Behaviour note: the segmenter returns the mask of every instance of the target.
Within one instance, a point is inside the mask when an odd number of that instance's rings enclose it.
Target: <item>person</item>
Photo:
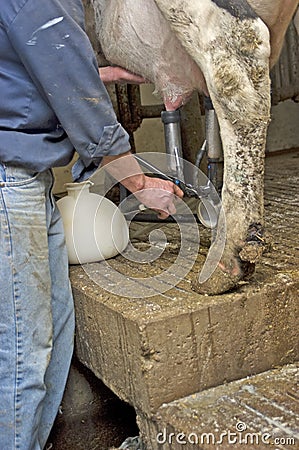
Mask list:
[[[127,160],[126,164],[119,164],[119,176],[125,186],[147,205],[156,208],[163,218],[174,211],[173,195],[182,196],[182,192],[172,183],[144,176],[131,153],[127,133],[118,122],[103,82],[100,78],[93,50],[84,29],[84,12],[81,0],[4,0],[0,10],[0,90],[2,98],[0,108],[0,252],[1,258],[0,287],[0,449],[36,450],[44,448],[62,399],[73,350],[74,322],[73,300],[68,275],[68,263],[61,220],[52,194],[53,182],[52,168],[68,164],[72,160],[75,149],[79,156],[72,168],[74,181],[83,181],[90,177],[101,163]],[[101,71],[107,82],[117,75],[114,68]],[[124,70],[120,77],[130,77]]]

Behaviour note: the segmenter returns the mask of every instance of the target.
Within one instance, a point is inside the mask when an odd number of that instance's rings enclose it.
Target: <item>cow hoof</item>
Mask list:
[[[239,253],[239,258],[240,258],[242,262],[247,263],[254,264],[261,259],[261,257],[265,250],[265,246],[264,242],[248,241],[247,241],[242,249]]]
[[[241,250],[238,254],[242,262],[253,264],[260,260],[262,254],[269,250],[271,246],[271,241],[272,239],[269,233],[264,231],[262,225],[257,223],[253,223],[248,230],[248,235],[245,244]]]
[[[192,284],[195,291],[201,294],[216,295],[224,293],[229,291],[233,289],[241,279],[243,275],[232,275],[231,273],[224,271],[218,266],[211,277],[203,283],[196,281]]]
[[[192,284],[195,291],[201,294],[212,295],[217,295],[225,293],[235,289],[240,281],[246,281],[251,278],[254,272],[255,268],[255,264],[247,261],[242,261],[238,258],[233,260],[234,264],[233,263],[234,268],[230,270],[226,270],[223,264],[221,262],[212,275],[208,280],[203,283],[196,281]]]
[[[248,235],[246,240],[243,244],[242,248],[232,248],[226,252],[218,266],[209,279],[203,283],[197,281],[192,284],[195,291],[202,294],[215,295],[221,294],[233,290],[237,286],[240,281],[246,281],[250,279],[255,270],[255,265],[260,259],[263,253],[269,249],[271,245],[271,236],[267,233],[265,233],[261,224],[253,223],[248,230]]]

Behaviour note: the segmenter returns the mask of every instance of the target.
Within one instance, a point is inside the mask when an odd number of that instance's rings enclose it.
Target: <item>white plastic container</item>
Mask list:
[[[65,232],[66,242],[70,264],[81,264],[98,261],[116,256],[125,249],[129,241],[129,231],[125,218],[116,205],[106,198],[97,194],[90,192],[90,187],[93,183],[89,181],[79,183],[70,183],[66,184],[67,193],[68,195],[57,201],[57,205],[60,211],[63,221]]]

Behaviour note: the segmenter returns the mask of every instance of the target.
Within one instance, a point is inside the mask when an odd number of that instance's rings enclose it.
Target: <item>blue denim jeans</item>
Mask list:
[[[74,321],[73,300],[68,275],[68,261],[64,240],[63,225],[52,194],[53,177],[51,171],[36,174],[29,170],[0,164],[0,354],[0,448],[4,450],[40,450],[44,447],[60,405],[69,369],[73,349]]]

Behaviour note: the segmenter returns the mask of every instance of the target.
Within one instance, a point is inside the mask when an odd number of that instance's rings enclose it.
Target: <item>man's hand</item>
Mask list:
[[[120,67],[107,66],[99,68],[99,74],[102,81],[107,84],[110,83],[119,83],[126,84],[124,83],[135,84],[142,84],[148,82],[144,78],[138,75],[132,73]]]
[[[147,207],[156,210],[159,218],[166,219],[170,214],[174,214],[176,210],[174,203],[176,197],[182,198],[184,194],[180,188],[170,181],[165,180],[155,177],[151,177],[145,176],[136,160],[130,151],[121,155],[115,156],[104,156],[102,164],[110,174],[119,181],[131,192],[137,197],[139,201]]]
[[[182,198],[184,194],[183,193],[180,188],[170,181],[168,181],[155,177],[151,177],[145,176],[143,189],[135,192],[134,194],[137,199],[143,204],[149,208],[157,211],[159,219],[166,219],[170,215],[172,215],[176,213],[175,203],[176,197]]]

